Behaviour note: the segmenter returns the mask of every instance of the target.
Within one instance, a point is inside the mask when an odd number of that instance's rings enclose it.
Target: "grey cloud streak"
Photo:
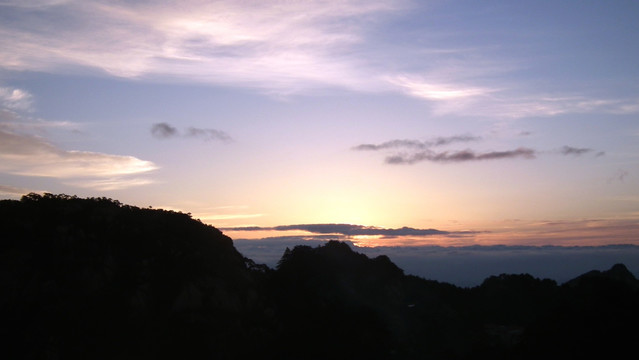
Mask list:
[[[422,149],[426,149],[435,146],[439,146],[446,145],[457,142],[468,142],[481,140],[481,137],[465,135],[457,135],[459,136],[439,137],[429,141],[425,141],[402,139],[393,140],[378,144],[363,144],[353,147],[353,150],[364,151],[374,151],[399,148]]]
[[[191,127],[187,129],[185,136],[199,138],[205,141],[218,140],[226,142],[232,140],[229,135],[222,131],[211,129],[200,129]]]
[[[529,159],[535,159],[539,151],[526,147],[520,147],[509,150],[480,152],[471,149],[438,151],[432,149],[438,146],[443,146],[455,143],[464,142],[481,141],[482,137],[467,135],[458,135],[447,137],[439,137],[425,141],[405,139],[397,139],[375,144],[362,144],[352,147],[353,151],[375,151],[394,150],[398,152],[386,156],[384,162],[393,165],[411,165],[422,162],[447,163],[457,163],[490,160],[512,159],[516,158]],[[587,148],[566,146],[554,151],[563,155],[577,157],[590,153],[597,157],[604,156],[605,152]]]
[[[174,127],[166,123],[157,123],[152,125],[151,129],[151,133],[153,137],[165,139],[163,138],[169,138],[178,135],[178,130]]]
[[[471,150],[436,152],[428,150],[406,155],[395,155],[386,157],[385,161],[387,164],[400,165],[411,165],[420,162],[426,161],[444,163],[452,163],[473,161],[502,159],[515,158],[522,158],[531,159],[535,158],[536,151],[529,148],[521,147],[513,150],[503,151],[496,151],[480,153]]]
[[[585,154],[588,153],[594,152],[595,150],[591,148],[580,148],[569,146],[563,146],[561,150],[560,149],[561,154],[566,155],[580,156]],[[597,157],[605,155],[605,153],[606,152],[600,151],[595,154]]]
[[[402,148],[406,152],[387,156],[384,163],[396,165],[410,165],[421,162],[427,161],[441,163],[454,163],[485,160],[490,160],[514,158],[522,158],[531,159],[536,157],[536,151],[530,148],[520,147],[513,150],[482,152],[477,152],[473,150],[435,151],[431,148],[457,143],[463,143],[483,140],[480,136],[464,135],[455,135],[457,136],[439,137],[424,141],[404,139],[398,139],[376,144],[361,144],[352,148],[352,150],[359,151],[401,150]]]
[[[272,227],[257,227],[259,226],[247,227],[222,228],[221,231],[291,231],[295,230],[304,231],[317,234],[338,234],[346,236],[353,236],[362,235],[392,237],[405,236],[419,236],[448,235],[453,236],[457,234],[470,234],[473,232],[451,232],[434,229],[418,229],[409,227],[395,228],[384,228],[350,224],[299,224],[297,225],[284,225]]]
[[[194,138],[206,141],[219,141],[228,142],[233,140],[229,135],[222,131],[213,129],[206,129],[190,127],[182,134],[177,128],[167,123],[163,122],[154,124],[151,127],[151,135],[156,138],[161,139],[165,139],[177,137]]]

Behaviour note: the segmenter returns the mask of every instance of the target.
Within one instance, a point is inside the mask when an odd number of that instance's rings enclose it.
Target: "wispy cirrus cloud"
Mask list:
[[[28,1],[16,0],[3,0],[0,4],[0,6],[9,6],[21,8],[44,8],[52,6],[60,5],[68,2],[72,0],[32,0]]]
[[[457,113],[466,115],[515,119],[529,117],[549,117],[567,114],[585,114],[589,113],[622,115],[639,113],[639,99],[631,97],[623,98],[601,98],[590,96],[566,96],[560,93],[551,95],[546,94],[520,95],[511,95],[505,90],[483,98],[481,102],[476,104],[472,107],[458,109]]]
[[[432,34],[427,43],[406,41],[408,34],[400,30],[404,27],[391,27],[422,5],[412,0],[274,1],[216,1],[186,0],[179,3],[164,1],[131,2],[99,0],[42,0],[33,2],[4,1],[0,15],[0,48],[12,50],[0,52],[0,68],[11,71],[39,71],[61,73],[92,70],[113,76],[137,79],[157,78],[253,89],[278,96],[329,88],[339,88],[362,92],[397,92],[429,102],[435,114],[453,114],[477,117],[500,117],[515,118],[591,112],[618,114],[639,113],[639,98],[603,98],[574,93],[543,94],[525,81],[514,85],[505,84],[503,74],[521,75],[530,65],[525,61],[499,57],[491,44],[480,42],[472,46],[458,45],[447,35]]]
[[[0,54],[0,61],[5,69],[20,70],[63,71],[70,66],[79,66],[99,69],[116,76],[136,78],[155,75],[188,79],[192,81],[261,88],[270,91],[287,93],[320,86],[333,86],[364,89],[372,84],[369,75],[357,70],[362,64],[354,56],[346,56],[341,50],[350,49],[363,40],[364,29],[376,19],[403,7],[403,2],[379,0],[370,1],[356,0],[339,1],[277,2],[252,1],[244,2],[217,2],[187,1],[176,4],[168,2],[148,2],[130,3],[99,1],[69,1],[29,11],[15,4],[5,6],[7,17],[0,29],[0,45],[13,51]]]
[[[64,181],[65,184],[77,187],[91,189],[101,191],[112,191],[153,184],[155,181],[149,178],[121,175],[123,176],[117,176],[101,178],[84,178],[81,180]]]
[[[180,132],[178,129],[167,123],[161,122],[163,123],[157,123],[152,125],[150,130],[153,137],[160,139],[165,139],[179,137],[199,139],[205,141],[220,141],[227,142],[232,141],[232,138],[226,133],[222,131],[214,129],[207,129],[191,127],[187,128],[184,132]]]

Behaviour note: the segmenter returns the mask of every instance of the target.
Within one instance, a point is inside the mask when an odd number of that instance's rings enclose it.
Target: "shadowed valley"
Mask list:
[[[587,355],[614,357],[633,350],[639,331],[639,282],[621,263],[606,271],[591,271],[563,284],[525,274],[504,274],[487,278],[479,287],[463,288],[406,274],[385,256],[369,258],[352,250],[346,243],[331,241],[319,247],[299,246],[286,250],[275,270],[256,263],[236,251],[230,238],[183,213],[134,207],[106,198],[83,199],[66,195],[28,194],[19,201],[0,200],[0,214],[3,235],[0,244],[0,333],[3,351],[13,359],[245,359],[349,359],[368,358],[379,359],[574,358]]]

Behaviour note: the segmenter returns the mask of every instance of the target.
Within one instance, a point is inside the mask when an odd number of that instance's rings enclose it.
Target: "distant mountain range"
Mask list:
[[[600,357],[612,358],[634,352],[639,333],[639,281],[620,263],[605,271],[591,271],[562,284],[524,274],[503,274],[487,278],[479,287],[463,288],[406,274],[385,256],[371,258],[353,251],[346,243],[331,241],[318,247],[298,246],[286,250],[274,270],[244,257],[220,231],[179,212],[132,207],[107,198],[83,199],[68,195],[28,194],[19,201],[0,200],[2,235],[0,242],[0,345],[6,359],[461,359],[513,359]]]

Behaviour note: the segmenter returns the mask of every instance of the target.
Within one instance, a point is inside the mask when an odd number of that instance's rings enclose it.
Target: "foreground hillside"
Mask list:
[[[156,359],[160,358],[273,359],[377,358],[382,359],[551,358],[601,355],[611,357],[633,350],[639,331],[636,326],[639,315],[639,282],[621,263],[604,272],[592,271],[561,285],[524,274],[492,276],[475,288],[467,289],[406,275],[384,255],[373,259],[353,251],[344,243],[331,241],[319,247],[298,246],[285,252],[276,269],[257,265],[236,251],[231,240],[216,229],[179,212],[136,208],[105,198],[82,199],[63,195],[29,195],[18,201],[0,201],[3,237],[0,241],[0,338],[2,349],[13,359]]]

